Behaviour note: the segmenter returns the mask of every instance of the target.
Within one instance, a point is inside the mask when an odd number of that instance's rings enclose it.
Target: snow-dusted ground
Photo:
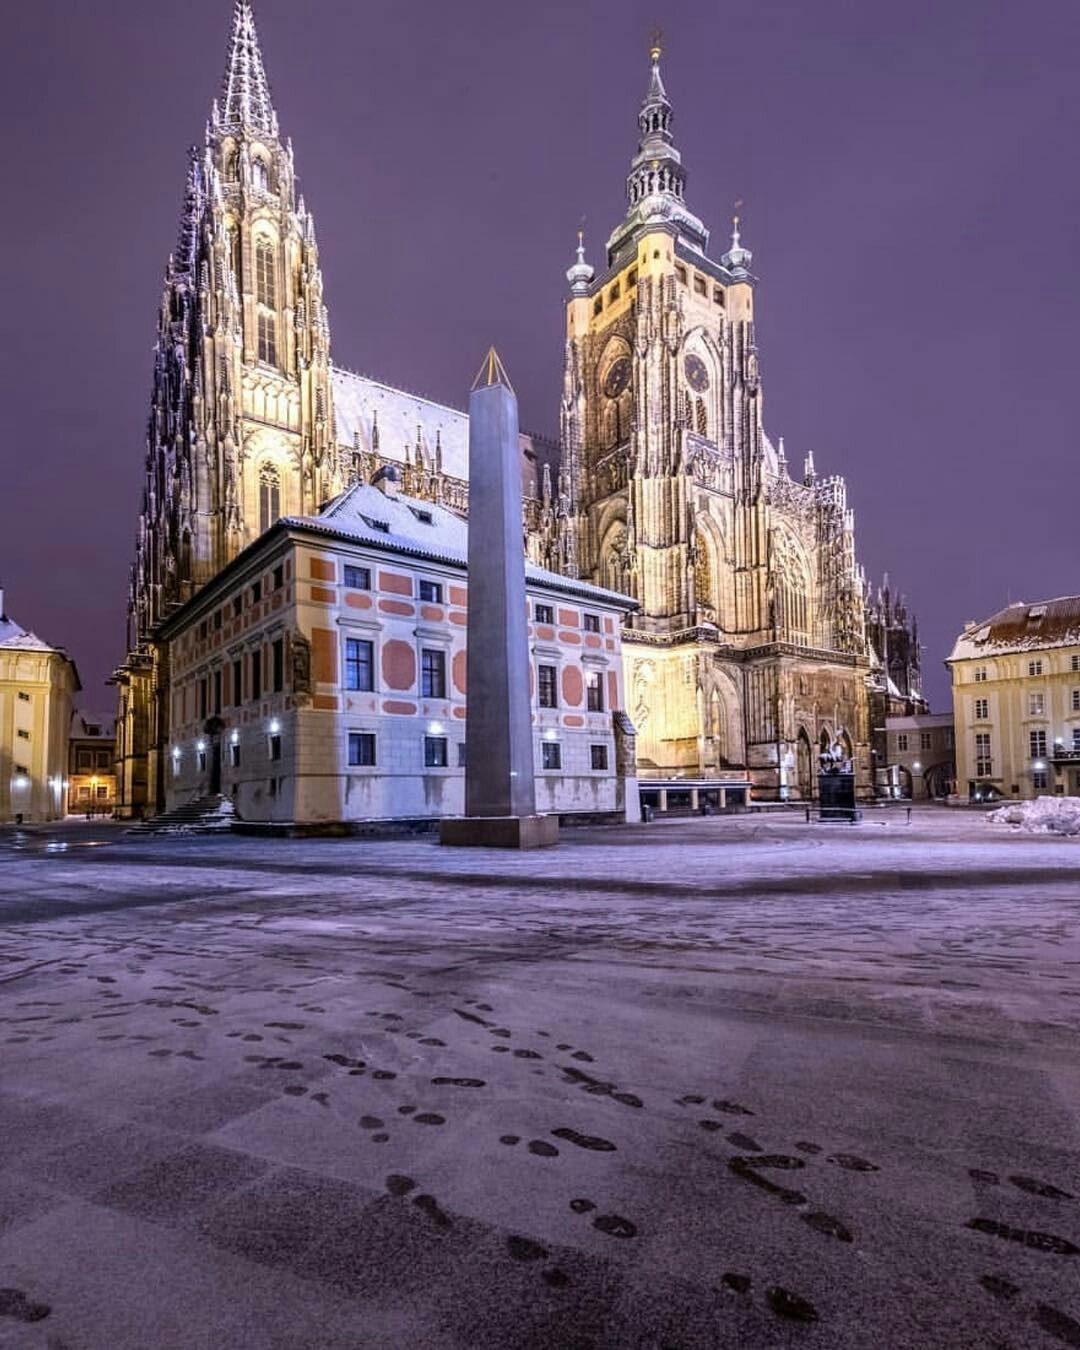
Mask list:
[[[989,813],[988,819],[993,824],[1032,834],[1054,834],[1080,838],[1080,797],[1054,797],[1044,796],[1032,800],[1012,803]]]
[[[106,829],[0,836],[0,1292],[0,1343],[46,1348],[466,1346],[1053,1346],[1080,1344],[1080,858],[1075,840],[997,830],[975,813],[887,813],[850,827],[753,816],[566,834],[559,850],[540,855],[440,849],[430,842],[125,839]]]

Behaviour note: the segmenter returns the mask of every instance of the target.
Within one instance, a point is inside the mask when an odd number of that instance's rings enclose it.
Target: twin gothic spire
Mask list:
[[[278,120],[273,105],[258,38],[251,0],[236,0],[219,116],[219,126],[245,128],[276,140],[278,133]]]

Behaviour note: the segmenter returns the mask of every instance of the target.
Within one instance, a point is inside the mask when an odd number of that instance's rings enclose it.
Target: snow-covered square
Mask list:
[[[91,825],[0,835],[0,1345],[39,1350],[351,1347],[1062,1346],[1080,1342],[1080,839],[1006,829],[970,812],[869,812],[858,825],[807,825],[800,813],[672,821],[627,829],[565,830],[561,846],[542,855],[442,849],[428,838],[330,841],[213,837],[155,839]]]

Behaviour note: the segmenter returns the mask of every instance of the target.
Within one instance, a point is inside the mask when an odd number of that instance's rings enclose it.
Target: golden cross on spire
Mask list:
[[[650,39],[650,57],[654,64],[659,61],[663,48],[663,35],[662,31],[659,27],[655,27],[652,31]]]
[[[740,198],[735,201],[734,206],[734,211],[732,219],[733,227],[735,231],[739,231],[740,221],[740,211],[744,204],[744,200]]]

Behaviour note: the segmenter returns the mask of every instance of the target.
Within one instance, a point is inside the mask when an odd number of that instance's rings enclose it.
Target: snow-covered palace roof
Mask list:
[[[958,639],[948,660],[954,661],[1013,652],[1080,645],[1080,596],[1069,596],[1036,603],[1014,602],[987,619],[968,625]]]
[[[432,470],[440,458],[444,474],[463,480],[468,480],[468,413],[335,366],[331,370],[337,443],[347,448],[375,453],[388,460],[420,462]],[[520,435],[525,494],[539,497],[543,464],[548,461],[555,470],[558,450],[553,442],[524,431]]]

